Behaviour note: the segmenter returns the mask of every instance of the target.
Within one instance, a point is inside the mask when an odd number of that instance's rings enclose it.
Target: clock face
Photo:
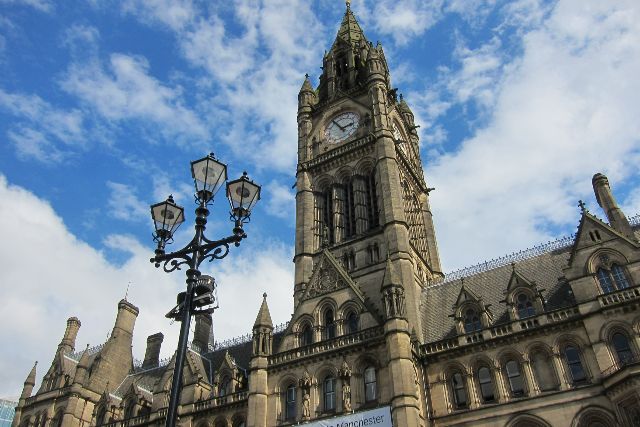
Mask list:
[[[331,143],[337,143],[345,140],[356,132],[359,125],[360,116],[354,112],[346,112],[333,117],[327,125],[325,129],[324,135],[327,141]]]

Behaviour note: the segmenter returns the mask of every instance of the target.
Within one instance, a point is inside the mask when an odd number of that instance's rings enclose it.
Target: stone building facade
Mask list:
[[[334,43],[323,59],[323,71],[317,88],[306,77],[299,94],[294,304],[292,319],[284,328],[274,328],[265,295],[256,318],[251,339],[217,347],[209,344],[211,317],[199,316],[185,368],[179,423],[183,426],[265,427],[293,425],[369,425],[405,427],[448,426],[573,427],[640,426],[640,250],[638,221],[629,221],[617,205],[605,175],[594,175],[593,189],[608,221],[601,220],[583,208],[577,235],[444,276],[441,269],[425,177],[419,153],[418,135],[410,107],[392,86],[383,48],[368,41],[348,5]],[[163,426],[174,361],[159,362],[162,334],[150,335],[144,361],[135,365],[131,352],[131,340],[138,309],[125,299],[118,304],[116,322],[109,340],[99,347],[73,352],[80,321],[70,317],[56,355],[38,391],[34,394],[36,366],[29,374],[17,407],[14,426]]]

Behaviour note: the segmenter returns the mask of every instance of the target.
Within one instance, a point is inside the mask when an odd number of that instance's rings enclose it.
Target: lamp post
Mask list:
[[[149,260],[157,267],[163,266],[164,271],[168,273],[177,270],[183,265],[187,265],[186,276],[186,291],[178,294],[177,305],[165,316],[182,322],[181,327],[171,389],[170,400],[166,420],[166,427],[175,427],[182,382],[182,371],[187,348],[191,315],[213,312],[215,299],[213,295],[215,284],[213,280],[198,280],[201,274],[199,267],[204,260],[222,259],[228,254],[230,243],[238,247],[242,239],[247,237],[242,226],[249,221],[252,209],[260,198],[260,186],[250,181],[245,171],[239,179],[227,182],[227,174],[226,165],[218,161],[213,154],[190,163],[196,190],[195,197],[196,205],[195,234],[191,241],[182,249],[169,253],[165,253],[165,246],[173,242],[173,236],[178,228],[184,221],[184,209],[176,204],[170,195],[166,201],[151,205],[151,214],[155,224],[154,240],[157,244],[154,257]],[[234,223],[232,234],[219,240],[210,240],[204,236],[207,220],[209,214],[208,205],[212,203],[215,195],[226,181],[226,196],[231,206],[230,218]]]

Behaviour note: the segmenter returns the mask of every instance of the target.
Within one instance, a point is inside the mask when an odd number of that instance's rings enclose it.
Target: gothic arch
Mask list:
[[[578,348],[582,352],[585,347],[584,341],[579,337],[575,335],[571,334],[562,334],[554,339],[553,350],[556,353],[561,353],[564,348],[568,345],[572,344]]]
[[[553,427],[543,419],[537,416],[530,414],[517,414],[512,417],[505,427]]]
[[[336,301],[329,297],[325,297],[318,303],[314,311],[314,315],[313,316],[316,321],[316,324],[323,325],[324,315],[328,310],[332,310],[335,318],[337,311],[337,307]]]
[[[315,372],[314,376],[319,383],[326,377],[330,375],[337,379],[338,375],[338,371],[336,367],[328,363],[324,363],[317,368]]]
[[[599,406],[588,406],[580,411],[574,418],[570,427],[605,427],[618,425],[615,415],[606,409]]]
[[[219,415],[215,420],[213,426],[216,427],[229,427],[229,421],[225,416],[221,415]]]
[[[211,423],[209,421],[205,419],[206,420],[200,420],[196,425],[196,427],[211,427]]]
[[[313,191],[320,192],[324,191],[328,188],[335,183],[335,179],[332,175],[324,174],[315,178],[312,183],[312,187]]]
[[[298,380],[293,374],[289,373],[279,379],[275,392],[281,394],[285,392],[287,388],[288,387],[292,384],[297,387]]]
[[[365,176],[371,174],[375,167],[375,160],[369,157],[365,157],[358,162],[353,170],[357,174]]]
[[[231,418],[233,427],[239,427],[245,425],[246,423],[245,415],[243,413],[237,412]]]
[[[588,259],[585,268],[587,273],[594,275],[600,267],[604,266],[605,262],[604,261],[605,257],[608,258],[609,264],[615,263],[623,267],[628,264],[628,259],[621,253],[612,249],[608,248],[602,248],[593,253]]]
[[[353,171],[351,167],[347,165],[345,165],[335,172],[336,179],[334,180],[338,183],[344,183],[349,181],[353,175]]]
[[[362,306],[351,300],[345,302],[338,308],[337,313],[337,318],[344,320],[347,313],[352,311],[359,315],[363,312]]]
[[[631,338],[634,334],[633,327],[625,322],[618,320],[612,320],[602,325],[600,332],[600,341],[608,342],[613,334],[616,332],[621,332]]]

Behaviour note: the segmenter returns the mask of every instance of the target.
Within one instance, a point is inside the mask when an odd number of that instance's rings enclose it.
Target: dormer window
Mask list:
[[[470,333],[478,331],[482,329],[482,325],[480,319],[480,315],[477,309],[473,307],[469,307],[464,312],[464,316],[463,320],[464,324],[464,333]]]
[[[535,316],[536,312],[532,300],[528,294],[529,293],[521,292],[515,298],[517,314],[519,319],[524,319],[530,317]]]

